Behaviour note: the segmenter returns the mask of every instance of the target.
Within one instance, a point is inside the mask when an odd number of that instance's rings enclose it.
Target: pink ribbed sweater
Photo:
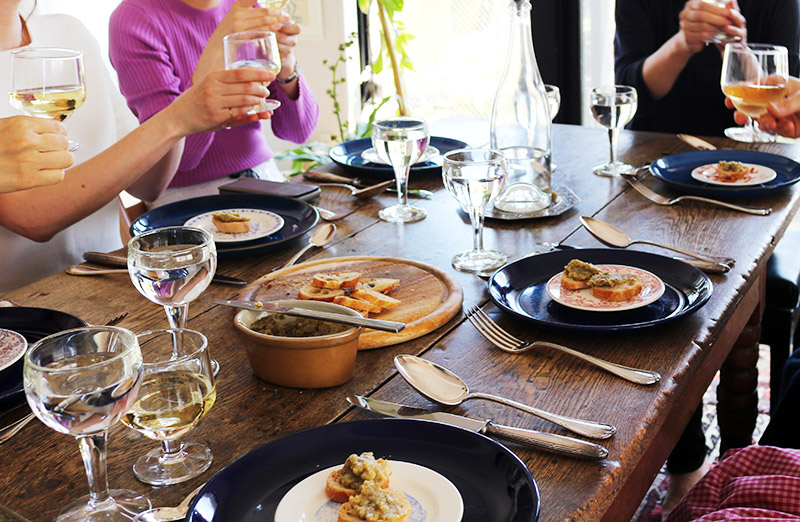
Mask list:
[[[119,77],[120,88],[134,114],[143,122],[168,105],[191,85],[191,78],[198,59],[211,34],[228,11],[235,0],[221,0],[219,7],[203,11],[191,7],[178,0],[123,0],[110,18],[110,57]],[[260,164],[273,156],[261,129],[261,123],[257,122],[227,130],[191,135],[186,138],[184,151],[178,171],[169,186],[179,187],[216,179]],[[301,74],[299,86],[300,97],[291,101],[277,85],[271,85],[270,96],[283,103],[271,120],[272,131],[277,137],[297,143],[303,143],[315,129],[318,116],[318,104]]]

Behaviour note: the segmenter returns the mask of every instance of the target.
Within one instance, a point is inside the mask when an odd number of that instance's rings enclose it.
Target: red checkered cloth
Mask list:
[[[667,518],[667,522],[678,522],[699,521],[705,522],[734,520],[741,521],[800,520],[800,450],[763,446],[751,446],[742,449],[730,450],[684,497]]]

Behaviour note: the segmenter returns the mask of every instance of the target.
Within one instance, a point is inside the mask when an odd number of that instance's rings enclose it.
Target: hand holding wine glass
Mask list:
[[[442,171],[444,186],[469,215],[473,231],[473,249],[456,255],[452,260],[453,267],[461,271],[475,273],[483,273],[494,270],[506,263],[508,257],[500,252],[483,249],[483,229],[485,209],[503,190],[508,171],[506,157],[502,152],[489,149],[460,149],[445,153]]]
[[[225,69],[236,69],[249,68],[268,71],[276,75],[281,71],[281,57],[275,33],[268,31],[249,31],[245,32],[229,34],[223,38]],[[265,98],[261,106],[253,110],[250,114],[276,110],[281,105],[279,101]]]
[[[25,47],[11,51],[11,84],[9,94],[9,100],[11,105],[31,116],[50,119],[63,122],[77,109],[83,105],[86,97],[83,58],[83,52],[69,49]],[[77,150],[79,144],[70,140],[69,152]]]
[[[594,88],[591,92],[590,97],[591,110],[596,121],[608,129],[610,148],[610,159],[609,163],[595,167],[593,171],[596,176],[611,177],[622,175],[629,175],[634,173],[634,167],[616,159],[619,130],[629,123],[637,110],[638,98],[636,89],[629,86],[613,85]]]
[[[79,499],[62,510],[57,520],[61,522],[115,522],[130,521],[138,513],[151,508],[147,497],[133,491],[108,489],[106,461],[107,430],[120,419],[135,401],[142,381],[142,358],[136,336],[127,329],[95,326],[68,330],[45,337],[29,348],[25,355],[23,372],[25,393],[29,404],[36,416],[49,427],[59,432],[75,436],[79,442],[90,486],[90,495]]]
[[[782,100],[786,95],[789,81],[788,68],[788,50],[782,46],[770,44],[750,44],[740,43],[727,45],[724,51],[721,78],[722,91],[737,110],[747,116],[745,127],[725,129],[725,135],[738,141],[753,143],[775,141],[775,136],[757,129],[754,119],[767,115],[767,108],[770,103]]]
[[[143,358],[143,380],[137,400],[122,419],[124,424],[151,439],[162,441],[162,445],[139,458],[133,466],[134,473],[138,479],[146,483],[159,486],[174,484],[188,480],[206,471],[211,464],[213,457],[208,447],[197,443],[182,443],[179,439],[197,425],[200,420],[212,407],[216,398],[216,388],[208,350],[208,341],[204,335],[196,331],[181,329],[164,329],[146,332],[138,336]]]

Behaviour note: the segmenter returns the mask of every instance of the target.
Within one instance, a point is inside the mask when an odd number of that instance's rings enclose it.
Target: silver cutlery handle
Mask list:
[[[23,428],[31,421],[35,418],[34,413],[30,413],[19,420],[4,428],[0,432],[0,444],[1,444],[13,437],[17,433]]]
[[[484,429],[484,434],[532,447],[568,456],[592,459],[605,459],[608,455],[608,450],[598,444],[560,435],[531,430],[498,425],[489,422]]]
[[[680,199],[692,200],[699,201],[715,205],[746,213],[757,215],[768,215],[772,212],[772,208],[757,208],[738,205],[718,200],[716,200],[698,196],[684,196]]]
[[[645,385],[649,385],[659,382],[661,378],[660,374],[656,372],[638,369],[617,364],[568,348],[568,347],[545,341],[540,341],[536,344],[544,345],[561,351],[593,364],[619,377],[632,382]]]
[[[667,245],[645,240],[633,240],[631,244],[635,243],[646,244],[674,251],[690,257],[713,263],[723,263],[732,266],[735,264],[735,260],[730,258],[714,258],[695,253],[689,252],[673,246]]]
[[[325,320],[338,323],[350,325],[360,326],[396,333],[401,331],[406,327],[405,323],[399,322],[354,316],[315,310],[309,310],[297,308],[290,310],[286,310],[279,312],[291,316],[295,316],[308,318]]]
[[[720,274],[729,272],[731,267],[727,264],[715,262],[713,263],[696,259],[689,259],[677,257],[672,258],[689,264],[707,273],[711,273]]]
[[[608,439],[616,433],[616,428],[612,425],[590,421],[585,421],[556,414],[543,410],[509,399],[495,395],[473,392],[466,398],[471,399],[483,399],[490,400],[521,410],[549,421],[566,429],[573,432],[590,438],[601,439]]]

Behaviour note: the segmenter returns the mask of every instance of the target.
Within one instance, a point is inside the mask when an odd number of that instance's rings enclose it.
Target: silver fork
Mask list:
[[[720,206],[741,212],[758,215],[768,215],[772,212],[772,208],[756,208],[737,205],[722,201],[696,196],[685,195],[674,198],[669,198],[655,192],[637,179],[632,177],[627,177],[627,181],[635,190],[648,199],[656,204],[668,206],[673,205],[684,200],[694,200]]]
[[[633,368],[613,363],[579,352],[558,344],[543,341],[527,342],[513,336],[504,330],[476,305],[467,311],[466,317],[485,338],[503,351],[511,353],[521,353],[535,348],[546,347],[553,348],[574,356],[599,367],[623,379],[639,384],[647,385],[657,383],[661,378],[660,373]]]

